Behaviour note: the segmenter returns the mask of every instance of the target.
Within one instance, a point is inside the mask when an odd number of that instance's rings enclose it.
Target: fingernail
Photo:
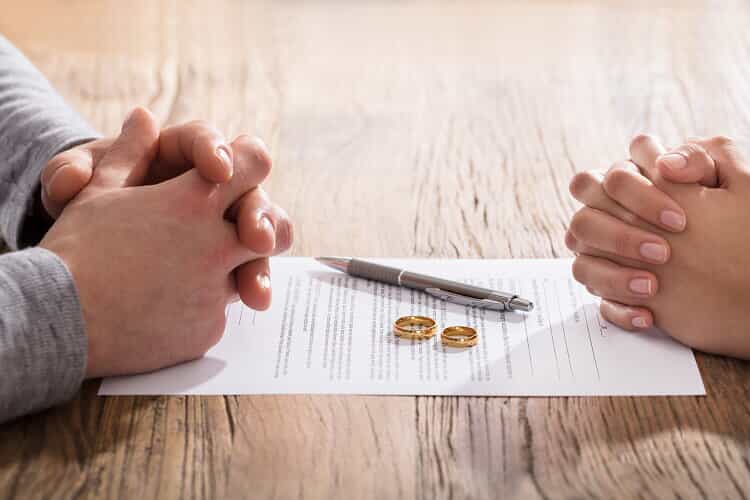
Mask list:
[[[642,278],[637,278],[629,281],[629,287],[632,292],[643,295],[652,295],[652,283],[650,279]]]
[[[660,215],[660,221],[666,226],[672,229],[677,230],[683,230],[686,224],[686,220],[685,216],[677,212],[670,210],[663,210]]]
[[[687,159],[684,155],[677,153],[668,153],[661,156],[660,160],[670,169],[678,170],[687,167]]]
[[[647,320],[643,317],[637,316],[632,318],[631,322],[634,327],[639,328],[647,328],[648,326]]]
[[[233,163],[232,158],[226,146],[221,144],[216,150],[216,154],[217,156],[227,168],[229,173],[229,177],[231,178],[233,174]]]
[[[667,249],[663,244],[647,242],[640,245],[640,252],[642,256],[650,260],[655,262],[662,263],[666,262],[667,258]]]
[[[269,275],[266,273],[262,273],[257,276],[257,281],[260,287],[265,290],[270,289],[271,285],[271,281]]]
[[[273,226],[273,222],[271,222],[271,218],[264,212],[260,212],[258,215],[258,229],[268,232],[272,234],[276,233],[276,229]]]

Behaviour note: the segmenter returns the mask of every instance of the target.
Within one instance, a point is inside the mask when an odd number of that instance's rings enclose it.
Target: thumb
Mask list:
[[[696,143],[686,143],[662,155],[657,159],[656,164],[659,172],[663,178],[672,182],[684,184],[698,183],[706,187],[714,188],[719,184],[717,167],[715,161],[701,145]]]
[[[91,152],[84,146],[78,146],[61,153],[52,158],[45,166],[40,177],[42,202],[49,215],[56,219],[61,213],[64,208],[79,192],[85,188],[92,176],[94,162]]]
[[[121,132],[110,148],[95,167],[89,187],[92,191],[139,185],[143,184],[150,164],[157,154],[159,129],[153,116],[147,109],[137,107],[131,111],[123,124]]]
[[[688,142],[704,149],[715,165],[717,180],[714,187],[728,188],[733,184],[742,183],[746,184],[750,177],[750,172],[746,161],[737,143],[728,137],[721,136],[706,138],[689,138]]]

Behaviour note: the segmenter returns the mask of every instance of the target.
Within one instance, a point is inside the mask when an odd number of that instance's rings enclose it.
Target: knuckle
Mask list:
[[[615,253],[626,258],[632,254],[631,249],[633,245],[633,239],[628,230],[621,230],[616,232],[613,242],[613,248]]]
[[[602,278],[603,284],[604,289],[611,294],[617,295],[621,294],[624,290],[623,284],[624,280],[618,273],[611,271],[606,272]]]
[[[613,168],[605,175],[603,183],[603,188],[607,194],[614,198],[619,197],[629,184],[631,173],[623,168]]]
[[[636,134],[631,141],[629,146],[630,150],[637,149],[655,140],[655,136],[648,134]]]
[[[271,202],[268,194],[262,185],[257,185],[252,191],[253,197],[257,199],[257,205],[266,208],[272,208],[276,205]]]
[[[577,241],[575,237],[570,230],[566,231],[566,232],[564,241],[567,248],[572,251],[575,252],[577,251]]]
[[[595,182],[592,174],[587,171],[583,171],[575,174],[571,180],[569,187],[569,191],[576,199],[580,200],[583,195],[590,187]]]
[[[195,119],[197,120],[191,120],[184,125],[188,128],[193,129],[211,129],[212,127],[206,120],[200,119]]]
[[[621,160],[611,164],[607,171],[622,170],[635,170],[637,167],[631,162],[627,160]]]
[[[294,222],[290,219],[287,219],[287,228],[288,234],[287,245],[287,249],[293,245],[295,240],[295,232],[296,234],[295,226]]]
[[[149,110],[143,106],[139,105],[133,107],[128,114],[128,118],[131,120],[140,121],[148,118],[152,115]]]
[[[734,144],[734,140],[730,137],[722,135],[711,137],[710,142],[716,147],[723,148],[732,147]]]
[[[142,114],[146,114],[150,115],[150,111],[144,106],[140,105],[136,105],[132,110],[131,112],[134,113]]]
[[[197,157],[200,155],[215,154],[215,150],[221,142],[220,136],[213,132],[205,130],[201,130],[196,133],[192,139],[192,154]]]
[[[292,245],[294,241],[294,225],[290,219],[286,218],[280,222],[278,231],[276,251],[280,253],[289,249]]]
[[[622,210],[620,214],[620,219],[624,222],[631,225],[637,225],[640,221],[639,216],[632,212],[628,210]]]
[[[67,162],[69,157],[72,156],[72,152],[77,148],[72,148],[72,149],[61,152],[54,156],[48,161],[47,165],[58,165],[63,164]]]
[[[584,208],[576,212],[573,216],[570,223],[569,230],[577,240],[585,240],[590,228],[590,210],[584,207]]]
[[[621,327],[625,327],[614,312],[613,313],[612,308],[606,301],[602,301],[599,308],[602,318],[610,323]]]
[[[699,144],[693,143],[686,143],[681,146],[676,150],[689,156],[694,155],[704,150]]]
[[[255,165],[266,173],[269,173],[272,167],[272,160],[267,149],[261,140],[257,138],[253,138],[249,143],[248,148],[248,152],[251,156]]]
[[[245,206],[240,212],[237,219],[237,236],[240,244],[246,247],[252,247],[256,236],[257,226],[256,218],[257,216],[255,210]]]
[[[215,141],[217,136],[213,131],[207,130],[201,130],[196,133],[194,140],[194,146],[207,146],[211,145]]]
[[[49,174],[53,171],[69,163],[74,156],[73,149],[69,150],[56,155],[47,162],[43,170]]]
[[[705,161],[710,159],[710,157],[706,150],[699,144],[693,143],[687,143],[677,150],[683,153],[687,156],[689,160],[698,160]]]
[[[610,307],[601,306],[600,310],[603,318],[607,321],[627,331],[634,331],[634,326],[627,321],[627,316],[623,316],[622,312],[619,311],[619,308],[615,309]]]
[[[588,279],[587,264],[586,260],[580,257],[574,259],[572,267],[572,273],[575,280],[582,284],[587,285]]]
[[[244,159],[251,168],[263,178],[269,174],[272,167],[272,160],[266,146],[260,138],[256,137],[252,137],[243,134],[237,137],[232,143],[236,156]]]

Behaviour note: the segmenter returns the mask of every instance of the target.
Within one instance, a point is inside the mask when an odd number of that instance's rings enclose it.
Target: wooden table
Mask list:
[[[742,2],[675,1],[666,3],[617,1],[475,2],[141,2],[53,2],[0,0],[0,30],[24,49],[75,106],[105,133],[114,133],[129,107],[146,104],[166,125],[200,117],[217,123],[227,134],[254,133],[266,138],[277,163],[268,190],[296,219],[296,255],[343,254],[378,256],[465,257],[568,257],[562,237],[575,205],[566,188],[574,171],[607,165],[624,156],[630,135],[651,130],[673,143],[690,134],[746,134],[750,113],[750,7]],[[97,382],[86,383],[78,398],[65,406],[0,427],[0,496],[7,498],[125,497],[138,498],[577,498],[586,497],[747,498],[750,481],[750,364],[699,354],[707,398],[528,398],[293,396],[233,397],[96,397]]]

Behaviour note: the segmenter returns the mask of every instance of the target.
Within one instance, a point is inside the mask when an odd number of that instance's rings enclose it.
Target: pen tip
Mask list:
[[[322,264],[326,266],[343,272],[347,272],[349,261],[350,259],[338,257],[316,257],[315,260]]]

